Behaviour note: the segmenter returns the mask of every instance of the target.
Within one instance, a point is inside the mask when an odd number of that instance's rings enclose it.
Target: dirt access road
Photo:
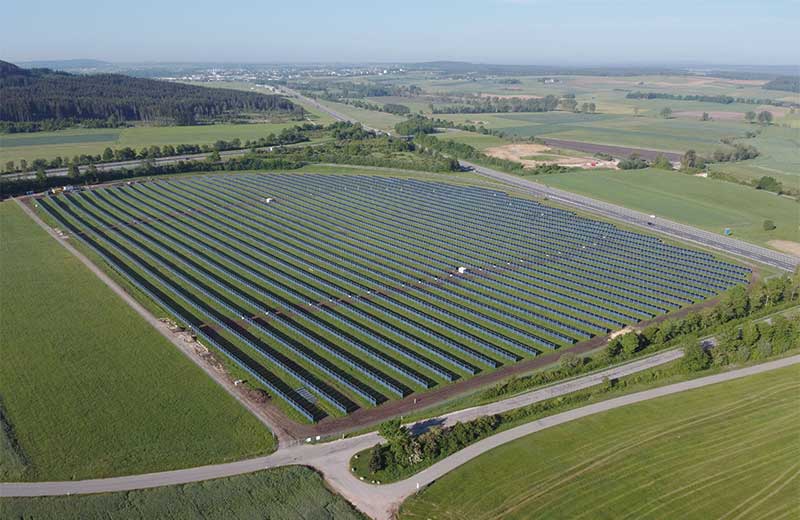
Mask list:
[[[159,320],[149,311],[141,305],[101,269],[82,253],[69,243],[68,239],[58,235],[53,229],[40,219],[38,215],[25,203],[19,199],[15,199],[24,212],[49,234],[54,239],[74,256],[149,324],[166,338],[247,409],[266,426],[272,431],[279,443],[288,442],[292,439],[282,423],[283,413],[278,410],[251,402],[239,390],[225,375],[204,361],[195,353],[193,344],[180,339],[169,327],[166,323]]]

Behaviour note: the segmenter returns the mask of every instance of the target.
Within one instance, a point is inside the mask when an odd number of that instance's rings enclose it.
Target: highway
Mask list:
[[[535,196],[544,197],[577,209],[606,217],[674,238],[718,250],[725,253],[792,272],[800,265],[800,257],[781,253],[736,239],[658,217],[652,218],[644,213],[544,185],[518,176],[501,172],[464,161],[459,161],[462,166],[471,169],[479,175],[486,176],[513,186]],[[318,102],[286,88],[286,94],[296,96],[338,120],[356,121]]]
[[[652,218],[647,214],[566,191],[549,187],[543,184],[518,176],[501,172],[474,164],[461,161],[462,164],[473,169],[475,173],[510,184],[527,193],[540,197],[546,197],[550,200],[571,206],[581,210],[596,214],[685,241],[691,242],[733,255],[789,271],[793,271],[800,263],[800,257],[781,253],[736,239],[658,217]]]

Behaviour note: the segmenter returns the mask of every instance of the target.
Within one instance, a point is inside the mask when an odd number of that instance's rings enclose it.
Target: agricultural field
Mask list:
[[[348,117],[358,121],[364,125],[373,128],[389,132],[393,131],[396,124],[406,119],[405,117],[396,115],[389,113],[364,109],[343,103],[334,102],[325,100],[317,100],[322,104]]]
[[[22,159],[30,161],[38,158],[51,159],[57,156],[71,158],[76,155],[87,154],[101,154],[106,147],[116,148],[128,146],[138,150],[144,147],[153,145],[202,144],[211,144],[218,140],[230,140],[237,138],[243,141],[265,137],[271,133],[277,133],[286,128],[290,128],[302,123],[297,121],[279,123],[218,124],[191,126],[137,126],[119,129],[71,129],[52,132],[38,132],[31,134],[0,134],[0,164],[5,164],[8,160],[18,163]]]
[[[718,180],[653,169],[630,171],[608,171],[574,172],[551,175],[539,180],[551,186],[582,194],[722,234],[725,228],[731,228],[734,237],[769,247],[771,241],[780,240],[800,243],[800,230],[798,226],[799,203],[795,200],[736,184]],[[764,231],[763,222],[768,219],[773,220],[777,229]]]
[[[753,126],[742,122],[715,121],[707,122],[674,118],[668,119],[648,117],[636,117],[611,114],[587,114],[556,111],[539,113],[481,114],[466,114],[444,115],[438,117],[456,122],[483,122],[486,127],[500,130],[512,136],[523,137],[544,137],[593,143],[682,153],[689,149],[694,149],[700,153],[709,154],[716,150],[726,148],[719,140],[724,137],[741,137]]]
[[[414,85],[423,88],[424,94],[411,97],[375,97],[366,99],[374,103],[399,103],[430,116],[432,106],[439,108],[457,103],[458,96],[542,97],[548,95],[574,94],[579,106],[585,102],[596,103],[598,114],[587,114],[566,112],[514,113],[435,114],[440,118],[460,123],[480,124],[519,137],[539,137],[678,153],[691,149],[707,155],[729,147],[721,142],[722,138],[740,138],[738,142],[755,146],[762,153],[757,159],[742,162],[714,164],[710,167],[747,183],[768,175],[795,189],[800,186],[797,130],[799,117],[788,108],[737,102],[721,103],[667,99],[627,99],[626,95],[633,91],[679,95],[728,96],[736,98],[772,99],[779,102],[800,103],[796,93],[761,89],[764,80],[738,80],[698,76],[555,76],[555,82],[545,83],[542,77],[517,76],[518,84],[503,84],[503,78],[438,79],[423,73],[412,73],[407,75],[372,79],[379,84]],[[766,128],[746,123],[743,116],[747,111],[772,111],[776,123]],[[471,144],[480,149],[498,145],[489,143],[490,136],[462,133],[441,137]],[[672,117],[665,119],[658,114],[666,107],[672,109]],[[755,139],[742,139],[746,132],[760,132]],[[703,112],[710,114],[711,121],[699,121]]]
[[[800,457],[800,410],[797,406],[797,396],[800,391],[800,369],[794,366],[640,403],[563,424],[495,448],[439,479],[402,506],[400,519],[457,518],[486,519],[567,518],[796,518],[800,513],[800,474],[797,461]]]
[[[226,357],[234,369],[275,396],[291,418],[306,422],[332,419],[573,344],[703,300],[747,280],[748,269],[716,260],[712,255],[675,246],[558,209],[488,189],[376,176],[292,174],[218,174],[133,184],[40,198],[37,202],[69,235],[92,249],[126,279]]]
[[[120,299],[91,272],[27,216],[14,201],[0,203],[0,327],[3,353],[0,365],[0,480],[49,480],[91,478],[163,470],[228,461],[273,451],[272,434],[257,420]],[[187,432],[203,432],[188,439]]]
[[[58,518],[64,520],[106,520],[113,511],[113,519],[130,520],[145,518],[246,519],[256,518],[277,519],[299,518],[321,520],[364,520],[364,516],[355,511],[345,500],[327,489],[319,475],[310,469],[299,466],[289,466],[233,477],[190,484],[142,490],[91,495],[30,498],[0,498],[0,508],[5,518]]]

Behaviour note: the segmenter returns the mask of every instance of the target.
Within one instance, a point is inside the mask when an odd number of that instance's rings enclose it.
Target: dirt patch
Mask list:
[[[557,164],[572,167],[577,167],[589,169],[596,168],[616,168],[616,162],[601,160],[590,157],[575,157],[558,155],[547,145],[528,143],[516,143],[487,149],[483,152],[492,157],[515,161],[521,163],[527,168],[533,168],[542,164]],[[534,160],[529,158],[533,156],[542,155],[555,154],[545,160]]]
[[[780,240],[772,240],[768,241],[768,245],[778,250],[791,255],[795,256],[800,257],[800,243],[792,241]]]

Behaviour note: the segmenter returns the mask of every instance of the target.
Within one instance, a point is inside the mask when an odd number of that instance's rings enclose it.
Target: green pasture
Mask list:
[[[772,239],[800,241],[800,232],[798,228],[798,216],[800,209],[797,201],[745,186],[713,179],[651,169],[631,171],[582,171],[551,175],[536,180],[551,186],[582,194],[715,232],[722,233],[726,227],[732,229],[734,237],[765,246]],[[767,219],[773,220],[777,228],[771,231],[763,231],[763,221]]]
[[[163,470],[229,461],[270,452],[275,446],[270,432],[237,402],[140,317],[77,260],[22,212],[14,201],[0,203],[0,328],[2,332],[3,358],[0,368],[0,393],[7,428],[2,431],[16,442],[0,442],[0,456],[11,446],[22,463],[8,466],[5,455],[0,466],[0,478],[7,480],[49,480],[93,478]]]
[[[800,369],[795,366],[636,404],[560,425],[495,448],[449,473],[406,502],[399,513],[402,519],[456,518],[487,519],[570,518],[793,518],[800,514],[800,463],[800,410],[797,406]]]

